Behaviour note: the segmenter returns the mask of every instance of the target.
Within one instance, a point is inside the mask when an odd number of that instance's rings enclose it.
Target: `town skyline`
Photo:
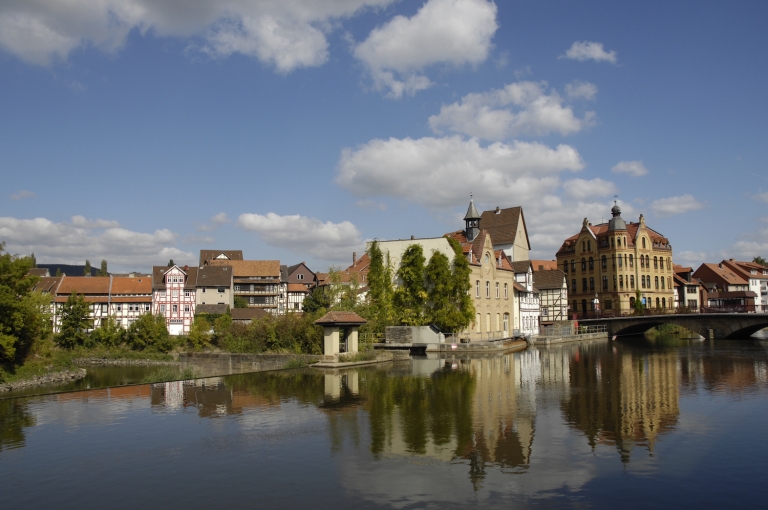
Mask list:
[[[694,266],[707,261],[768,255],[768,176],[761,124],[768,110],[761,88],[768,66],[761,58],[768,42],[760,23],[768,9],[763,3],[717,4],[652,2],[639,7],[602,2],[584,6],[565,2],[497,4],[482,0],[295,2],[280,8],[266,3],[236,2],[226,14],[215,2],[207,11],[186,7],[161,7],[139,0],[109,0],[101,12],[77,1],[60,8],[26,5],[0,7],[0,103],[6,113],[0,121],[4,184],[0,202],[0,237],[9,253],[35,254],[40,263],[109,262],[110,271],[140,270],[169,260],[194,265],[199,249],[242,249],[249,258],[304,262],[317,270],[350,264],[352,251],[363,252],[366,240],[434,237],[458,229],[471,192],[480,211],[522,206],[531,238],[531,259],[553,259],[562,241],[578,230],[584,217],[594,224],[608,221],[615,194],[627,221],[637,221],[640,213],[672,242],[675,263]]]

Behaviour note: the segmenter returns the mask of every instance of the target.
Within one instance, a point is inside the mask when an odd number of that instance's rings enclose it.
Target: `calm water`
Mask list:
[[[639,340],[537,349],[495,357],[445,360],[422,358],[403,363],[334,373],[308,369],[99,390],[0,401],[0,503],[3,508],[163,508],[280,507],[331,508],[576,507],[581,508],[650,507],[764,507],[768,506],[768,342],[666,340],[652,343]]]

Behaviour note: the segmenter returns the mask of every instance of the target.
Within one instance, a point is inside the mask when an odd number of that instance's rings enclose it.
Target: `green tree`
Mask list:
[[[33,343],[47,332],[50,322],[49,310],[50,296],[31,291],[38,282],[40,278],[26,275],[33,266],[32,257],[18,257],[5,252],[5,244],[0,242],[0,361],[22,362]]]
[[[169,261],[167,265],[170,267],[175,265],[174,261],[173,259],[169,259]]]
[[[248,308],[249,305],[247,299],[241,296],[235,296],[234,299],[234,308]]]
[[[634,308],[636,314],[642,314],[642,313],[645,308],[645,306],[642,302],[642,296],[641,292],[638,288],[635,293],[635,297]]]
[[[753,262],[764,266],[767,266],[768,264],[766,261],[766,259],[761,256],[757,256],[753,258]]]
[[[90,333],[90,343],[95,345],[98,344],[110,347],[117,347],[125,341],[126,331],[116,319],[114,316],[108,316],[107,318],[102,320],[100,326]]]
[[[100,269],[97,274],[99,275],[97,276],[108,276],[108,268],[106,259],[101,261]]]
[[[326,286],[314,288],[305,298],[303,302],[302,308],[305,313],[314,314],[321,310],[328,310],[331,305],[331,300],[326,290]]]
[[[154,315],[147,313],[141,315],[138,319],[131,324],[126,335],[127,342],[132,349],[137,350],[156,350],[162,352],[169,352],[175,346],[176,342],[170,335],[168,331],[165,318],[161,314]]]
[[[448,237],[448,240],[454,252],[454,257],[452,271],[452,281],[449,289],[451,298],[451,313],[448,327],[448,331],[456,332],[467,328],[475,318],[475,309],[474,304],[470,295],[471,284],[470,280],[471,272],[471,268],[459,242],[452,238]]]
[[[400,281],[399,287],[394,291],[393,298],[394,312],[401,324],[416,326],[424,325],[429,321],[425,315],[425,307],[427,300],[427,293],[424,285],[425,259],[422,246],[415,244],[410,246],[404,251],[397,275]]]
[[[85,261],[84,272],[84,276],[91,276],[92,272],[91,264],[90,264],[89,260],[87,260]]]
[[[370,246],[368,252],[370,262],[367,278],[369,289],[367,295],[368,306],[367,315],[369,331],[379,334],[384,333],[386,327],[393,324],[393,298],[394,290],[392,280],[392,270],[388,252],[385,259],[377,241],[373,241]]]
[[[428,321],[433,324],[443,331],[447,331],[451,326],[452,305],[451,298],[452,275],[449,260],[442,252],[435,251],[432,255],[425,269],[425,286],[427,290],[427,308],[426,313]]]
[[[88,337],[87,331],[92,327],[92,320],[90,317],[90,306],[85,301],[82,295],[78,295],[74,290],[62,306],[60,314],[60,326],[59,333],[56,338],[56,342],[61,346],[70,349],[76,346],[85,345]]]
[[[57,267],[55,274],[56,277],[61,277],[62,275],[61,268],[59,267]]]
[[[205,317],[199,316],[195,318],[190,330],[188,338],[190,343],[196,351],[209,345],[211,340],[211,325]]]

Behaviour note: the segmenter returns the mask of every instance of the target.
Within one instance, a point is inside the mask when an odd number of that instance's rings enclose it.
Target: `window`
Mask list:
[[[190,312],[190,305],[184,305],[184,312]]]
[[[589,281],[589,285],[590,291],[594,291],[595,289],[594,278],[592,277],[590,277]]]
[[[149,310],[150,312],[150,304],[145,304],[144,309],[144,310],[148,312]]]
[[[665,279],[663,276],[661,279],[661,289],[665,289]]]
[[[594,261],[592,257],[589,257],[589,270],[594,270]]]
[[[480,296],[480,282],[478,279],[476,282],[476,297],[479,298]]]
[[[660,263],[660,269],[663,270],[664,268],[664,258],[662,257],[661,256],[659,261]]]
[[[544,317],[548,317],[548,308],[546,307],[542,307],[541,310],[541,315]]]
[[[571,261],[571,272],[575,272],[575,261],[573,258]]]
[[[508,299],[508,285],[506,282],[504,285],[504,299]]]
[[[613,275],[613,290],[617,290],[617,276],[615,275]]]
[[[486,298],[490,298],[490,282],[488,281],[486,281]]]
[[[655,278],[655,288],[658,289],[659,289],[659,278],[657,275]]]
[[[630,287],[631,289],[635,289],[635,279],[634,275],[630,275]]]
[[[644,238],[642,238],[642,248],[645,249],[646,247],[646,239]]]
[[[606,310],[612,310],[612,301],[610,300],[606,300],[604,306]]]
[[[607,276],[603,276],[602,279],[602,289],[604,290],[608,290],[608,280]]]
[[[506,312],[503,316],[503,327],[505,332],[508,331],[509,331],[509,314],[507,313]]]
[[[662,298],[662,308],[666,308],[666,298]]]
[[[615,240],[612,236],[611,239],[611,247],[615,247]]]
[[[101,310],[105,313],[108,312],[108,305],[106,304],[102,304]]]
[[[629,267],[632,268],[634,267],[634,259],[632,254],[630,254],[629,257]]]
[[[654,269],[658,269],[658,260],[656,256],[655,256],[653,260],[654,262]]]
[[[586,313],[587,311],[587,303],[586,299],[582,299],[582,311]]]
[[[165,297],[166,295],[166,290],[164,289],[163,288],[160,292],[161,297]]]
[[[607,258],[604,254],[601,259],[601,265],[602,269],[607,269]]]
[[[297,277],[298,280],[302,280],[304,279],[304,275],[302,274],[298,274]]]
[[[656,300],[656,308],[660,308],[660,298],[657,297]]]
[[[225,287],[221,286],[219,287],[217,287],[217,292],[220,293],[224,293],[226,289]]]
[[[582,271],[586,271],[587,266],[586,265],[586,260],[587,259],[583,258],[581,260],[581,269]]]
[[[667,259],[667,269],[669,270],[673,269],[672,268],[671,258],[669,256]]]
[[[567,274],[568,272],[568,262],[566,259],[563,264],[563,272]]]
[[[500,285],[497,281],[495,285],[496,295],[497,300],[500,296]]]
[[[640,266],[641,268],[645,268],[645,265],[644,258],[641,254],[640,259]]]
[[[172,292],[172,297],[174,298],[178,298],[179,293],[177,289],[173,289]]]
[[[119,312],[122,311],[122,304],[118,304],[120,303],[116,304],[115,305],[115,310]]]
[[[571,292],[575,294],[576,292],[577,294],[577,281],[576,279],[572,279]]]
[[[165,313],[166,309],[166,305],[165,304],[161,304],[160,307],[160,311],[161,313]]]
[[[174,313],[178,312],[178,305],[174,304],[173,306],[172,304],[172,312]]]
[[[630,309],[634,308],[635,304],[635,299],[634,297],[630,297],[629,303],[630,307]]]
[[[191,291],[187,290],[184,291],[184,296],[186,297],[190,297],[191,293]]]
[[[624,280],[623,275],[619,275],[619,286],[620,290],[623,290],[624,288]]]
[[[582,291],[586,292],[588,289],[587,284],[587,280],[586,278],[582,278]]]
[[[618,259],[618,267],[621,268],[623,267],[623,263],[621,254],[619,254]]]
[[[591,251],[591,241],[588,240],[587,243],[587,251]]]
[[[478,334],[481,330],[481,316],[478,312],[478,314],[476,314],[476,319],[475,323],[476,327],[476,332],[478,332]]]

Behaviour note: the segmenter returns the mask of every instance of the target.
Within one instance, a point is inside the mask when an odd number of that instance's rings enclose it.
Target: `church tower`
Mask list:
[[[472,195],[471,194],[470,203],[464,219],[465,221],[465,234],[468,241],[473,242],[479,233],[480,227],[480,219],[481,217],[476,208],[473,201]]]

